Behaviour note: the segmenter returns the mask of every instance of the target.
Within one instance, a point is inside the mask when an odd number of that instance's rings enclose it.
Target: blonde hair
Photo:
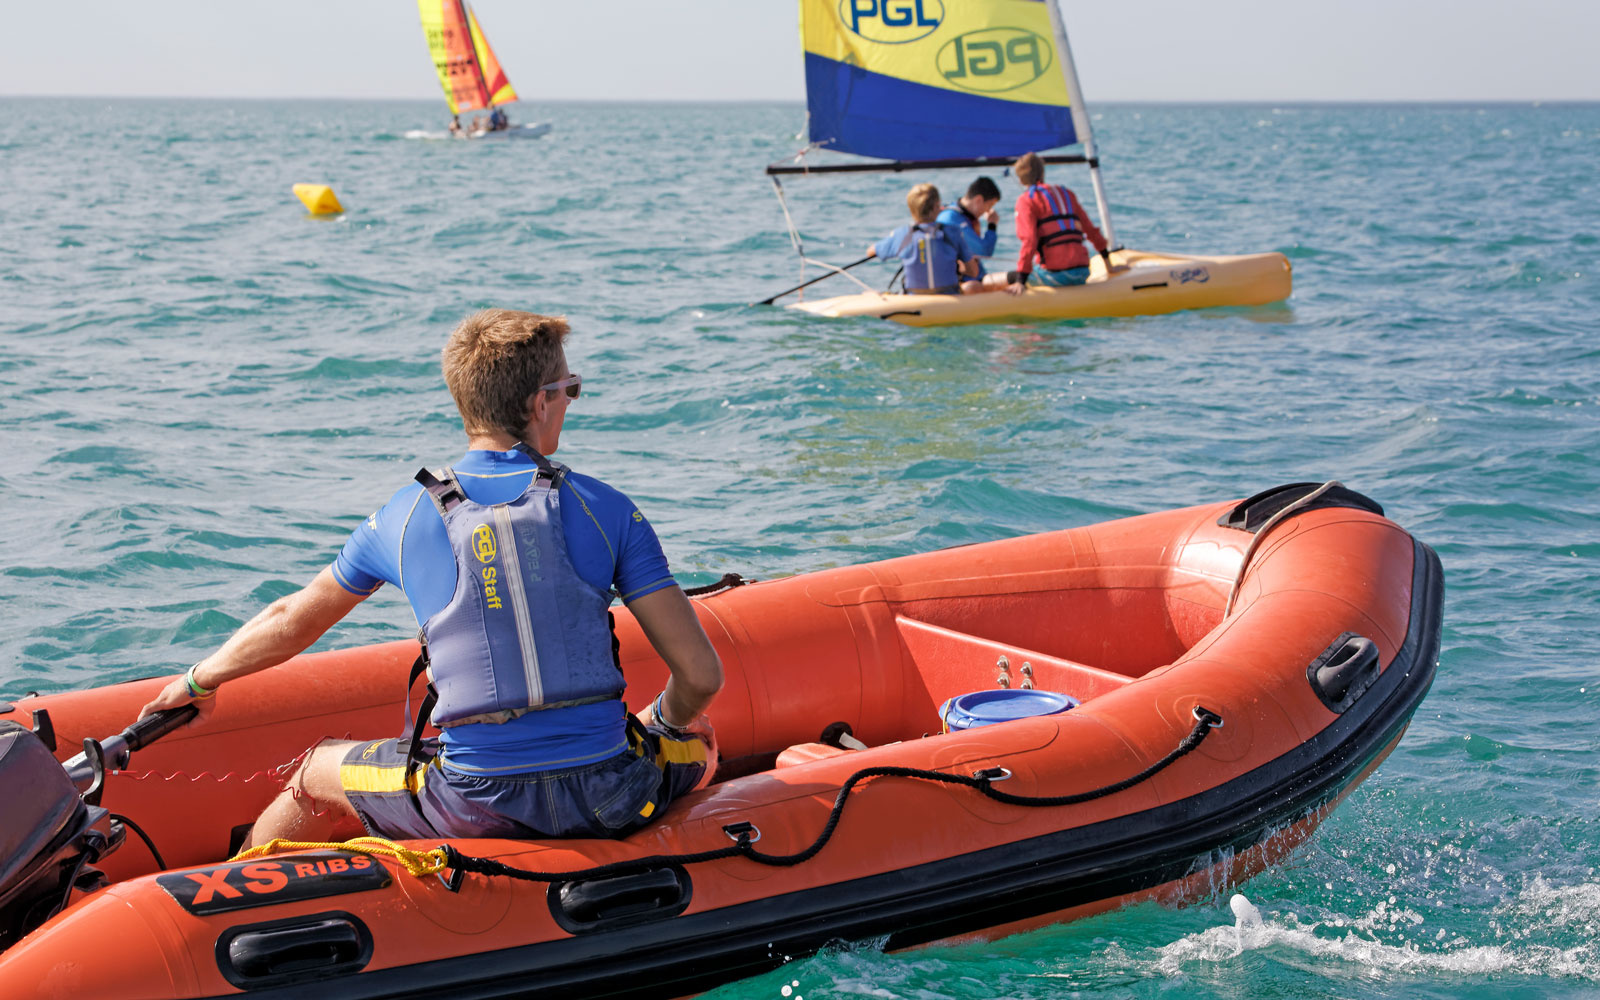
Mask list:
[[[931,221],[936,217],[941,206],[941,198],[937,187],[930,183],[923,183],[915,186],[908,192],[906,200],[913,219],[918,223]]]
[[[489,309],[467,316],[451,334],[443,350],[443,375],[469,435],[503,431],[519,439],[527,427],[527,398],[545,384],[559,378],[563,359],[562,345],[570,329],[565,318],[504,309]]]
[[[1034,152],[1028,152],[1016,160],[1012,169],[1019,182],[1025,186],[1030,186],[1042,182],[1045,172],[1045,165],[1041,158]]]

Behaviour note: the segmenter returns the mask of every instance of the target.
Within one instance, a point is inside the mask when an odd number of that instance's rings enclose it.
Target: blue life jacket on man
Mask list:
[[[457,587],[449,603],[422,624],[429,674],[438,696],[431,720],[440,728],[471,722],[504,722],[532,711],[619,699],[626,685],[615,656],[608,611],[611,594],[585,581],[572,566],[561,525],[559,485],[568,469],[522,446],[540,468],[525,491],[512,502],[487,506],[469,500],[448,468],[438,478],[424,469],[416,475],[442,516],[457,566]]]
[[[932,222],[903,225],[873,247],[879,259],[900,258],[904,267],[904,288],[909,293],[959,294],[959,277],[957,262],[971,259],[972,255],[963,244],[959,233],[951,227]]]
[[[998,237],[995,227],[991,224],[986,232],[980,228],[982,222],[959,203],[943,208],[937,218],[937,222],[955,231],[970,254],[979,263],[976,278],[981,279],[987,271],[981,258],[994,255]]]

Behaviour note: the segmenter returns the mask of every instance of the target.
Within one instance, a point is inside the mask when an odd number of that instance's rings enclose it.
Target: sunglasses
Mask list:
[[[567,397],[571,399],[578,399],[581,393],[582,383],[581,375],[573,373],[560,380],[541,386],[540,390],[545,391],[564,389]]]

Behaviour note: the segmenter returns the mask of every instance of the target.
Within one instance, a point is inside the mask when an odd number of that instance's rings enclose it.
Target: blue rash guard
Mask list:
[[[457,583],[456,561],[442,520],[419,483],[409,483],[353,532],[331,568],[338,583],[352,594],[369,595],[386,582],[401,587],[421,624],[449,604]],[[532,712],[504,723],[471,723],[442,730],[443,765],[459,772],[507,774],[578,767],[614,756],[626,749],[625,717],[617,700]],[[614,590],[626,603],[676,583],[652,527],[624,494],[591,477],[569,472],[562,482],[562,529],[572,564],[580,577],[600,590]],[[453,468],[465,493],[476,503],[489,505],[513,501],[526,490],[537,465],[519,450],[501,452],[470,450]]]
[[[973,258],[954,227],[931,223],[900,226],[874,246],[875,255],[882,260],[900,259],[904,266],[904,284],[908,292],[933,292],[958,295],[960,277],[956,263]]]
[[[943,208],[936,221],[941,225],[956,230],[971,256],[978,261],[979,268],[977,278],[981,279],[987,271],[980,258],[993,256],[997,245],[997,231],[992,223],[985,232],[979,233],[980,219],[970,214],[961,204]]]

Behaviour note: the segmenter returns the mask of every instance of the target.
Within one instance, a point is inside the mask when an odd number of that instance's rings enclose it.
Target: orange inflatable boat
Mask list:
[[[1181,902],[1244,879],[1291,848],[1394,748],[1435,674],[1443,584],[1438,558],[1362,496],[1333,483],[1288,485],[1250,498],[745,585],[699,597],[696,608],[724,662],[728,683],[712,709],[724,763],[717,783],[674,804],[657,823],[621,841],[409,841],[403,853],[323,847],[228,862],[232,850],[296,757],[322,737],[381,737],[402,732],[412,642],[308,655],[239,682],[205,728],[119,735],[165,678],[0,704],[0,943],[0,996],[70,998],[300,997],[311,982],[318,997],[680,997],[762,971],[838,940],[881,938],[889,949],[1009,933],[1146,899]],[[630,703],[641,709],[667,675],[629,614],[616,614]]]

